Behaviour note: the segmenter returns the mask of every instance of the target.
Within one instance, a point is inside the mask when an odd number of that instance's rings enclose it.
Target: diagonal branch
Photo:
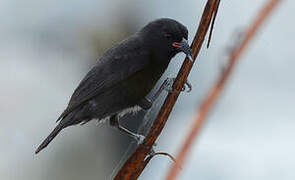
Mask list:
[[[143,143],[142,143],[125,163],[116,176],[115,180],[137,179],[140,175],[146,166],[150,159],[150,158],[145,159],[149,154],[151,150],[153,145],[160,134],[166,123],[168,118],[179,95],[179,93],[169,93],[164,102],[159,113]],[[217,10],[216,2],[218,5],[220,0],[208,0],[203,13],[197,32],[195,36],[191,47],[192,49],[194,60],[198,55],[200,50],[203,43],[211,22],[213,17]],[[181,90],[192,68],[193,64],[188,58],[186,58],[179,72],[173,85],[173,89],[177,91]]]
[[[246,33],[243,39],[232,52],[229,59],[229,63],[225,70],[216,84],[212,89],[207,97],[203,102],[200,107],[199,113],[197,115],[194,119],[194,124],[192,129],[188,136],[185,140],[185,142],[176,158],[176,163],[174,163],[169,172],[166,180],[175,180],[179,172],[179,168],[184,162],[189,150],[193,143],[195,138],[207,117],[210,111],[215,104],[219,96],[225,85],[225,84],[233,70],[238,59],[242,54],[248,46],[249,43],[253,38],[257,31],[261,26],[272,11],[281,0],[269,0],[259,13],[254,22],[249,28]]]

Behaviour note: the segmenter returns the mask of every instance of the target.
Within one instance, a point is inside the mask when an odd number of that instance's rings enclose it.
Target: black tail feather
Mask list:
[[[40,145],[37,149],[36,148],[35,154],[39,153],[40,151],[46,147],[47,147],[47,146],[59,133],[63,128],[62,124],[60,124],[55,127],[55,128],[50,134]]]

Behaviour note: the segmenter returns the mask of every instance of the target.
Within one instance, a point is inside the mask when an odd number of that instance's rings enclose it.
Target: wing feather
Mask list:
[[[60,116],[57,120],[58,121],[74,110],[76,108],[82,105],[94,97],[106,91],[113,86],[119,82],[125,79],[139,71],[143,69],[147,66],[149,62],[146,49],[142,48],[140,40],[138,36],[135,35],[122,42],[109,50],[102,56],[91,70],[87,74],[76,89],[70,99],[68,106],[65,110]]]

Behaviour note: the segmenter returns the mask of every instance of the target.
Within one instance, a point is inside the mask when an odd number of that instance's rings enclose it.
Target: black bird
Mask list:
[[[144,27],[139,31],[125,40],[106,51],[84,78],[74,92],[67,107],[57,120],[59,123],[46,139],[42,143],[35,152],[37,154],[51,142],[61,130],[69,126],[86,123],[93,119],[99,119],[110,118],[110,124],[130,135],[140,139],[144,137],[133,133],[119,125],[119,117],[123,114],[127,112],[143,109],[149,109],[153,103],[145,96],[151,91],[166,69],[171,59],[178,53],[182,51],[192,60],[192,56],[191,51],[187,43],[188,31],[186,27],[173,19],[163,18],[151,22]]]

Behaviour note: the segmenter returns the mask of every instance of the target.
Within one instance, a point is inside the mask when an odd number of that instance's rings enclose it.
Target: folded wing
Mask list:
[[[88,73],[80,83],[76,90],[74,92],[69,102],[68,106],[65,110],[60,116],[57,120],[58,121],[63,118],[69,113],[73,111],[76,108],[84,104],[89,100],[98,95],[106,91],[113,86],[119,82],[129,77],[135,73],[142,70],[148,65],[149,61],[145,54],[147,54],[146,50],[140,44],[140,39],[135,35],[115,46],[106,52],[98,61],[95,65]]]

